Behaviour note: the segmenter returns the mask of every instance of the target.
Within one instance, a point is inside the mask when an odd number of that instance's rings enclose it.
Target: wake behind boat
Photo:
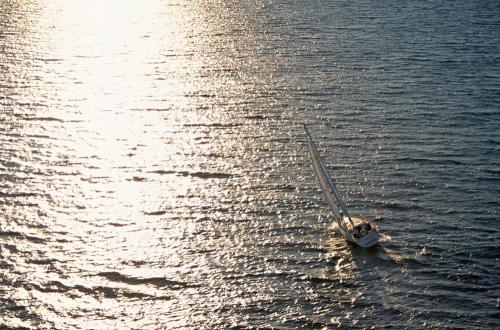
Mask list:
[[[365,248],[373,246],[377,244],[380,236],[376,227],[373,223],[366,221],[360,221],[355,225],[344,203],[338,194],[335,183],[331,179],[319,155],[319,153],[305,123],[304,128],[308,138],[308,143],[310,154],[314,169],[327,203],[332,211],[342,236],[349,242]]]

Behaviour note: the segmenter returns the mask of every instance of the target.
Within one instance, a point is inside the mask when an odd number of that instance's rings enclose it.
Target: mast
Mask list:
[[[308,137],[310,150],[314,168],[320,182],[321,187],[328,203],[338,221],[343,224],[342,216],[339,211],[334,202],[330,196],[333,196],[336,202],[340,207],[345,215],[352,226],[355,226],[350,216],[344,203],[338,194],[336,190],[336,185],[331,179],[320,157],[316,146],[305,124],[303,124],[306,133]]]

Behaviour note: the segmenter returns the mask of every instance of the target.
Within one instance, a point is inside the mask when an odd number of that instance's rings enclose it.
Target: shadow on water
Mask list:
[[[414,258],[407,258],[398,254],[398,245],[389,240],[382,240],[379,245],[369,248],[363,248],[347,243],[338,235],[329,242],[329,247],[335,255],[341,253],[342,257],[335,267],[336,271],[341,272],[343,267],[339,262],[343,260],[343,265],[350,265],[345,267],[349,271],[341,276],[351,276],[346,282],[352,284],[352,314],[351,318],[357,320],[351,326],[361,328],[382,324],[386,327],[403,328],[418,328],[428,326],[436,326],[440,324],[430,324],[423,316],[429,307],[429,294],[416,283],[411,273],[411,267],[418,267],[418,260]]]
[[[358,287],[362,294],[362,299],[357,299],[354,305],[355,308],[360,307],[364,312],[363,318],[368,319],[375,324],[382,324],[386,327],[405,328],[417,328],[429,326],[433,327],[444,325],[438,320],[429,320],[426,316],[433,309],[432,294],[419,285],[412,274],[414,269],[425,267],[416,257],[406,257],[399,253],[401,246],[396,242],[382,240],[379,245],[367,249],[349,244],[346,253],[355,267],[358,278]]]

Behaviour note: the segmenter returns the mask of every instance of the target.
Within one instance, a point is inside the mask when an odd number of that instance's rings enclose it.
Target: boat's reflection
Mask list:
[[[395,327],[409,325],[413,314],[419,312],[417,308],[413,308],[409,305],[402,305],[400,301],[405,301],[400,297],[407,297],[418,295],[422,290],[416,282],[407,266],[406,258],[398,254],[398,246],[402,245],[383,234],[380,243],[370,248],[362,248],[354,244],[347,243],[342,237],[338,228],[331,228],[332,237],[328,242],[328,251],[337,258],[334,267],[340,278],[351,287],[352,292],[351,296],[357,298],[353,300],[353,306],[364,305],[364,314],[368,313],[375,317],[387,315],[387,324]],[[370,317],[369,314],[362,317]]]

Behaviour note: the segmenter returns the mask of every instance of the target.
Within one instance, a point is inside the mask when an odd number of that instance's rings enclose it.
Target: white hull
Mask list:
[[[376,229],[374,229],[364,236],[356,240],[351,241],[347,239],[346,239],[348,242],[353,243],[359,246],[364,248],[368,248],[376,245],[379,241],[380,235]]]

